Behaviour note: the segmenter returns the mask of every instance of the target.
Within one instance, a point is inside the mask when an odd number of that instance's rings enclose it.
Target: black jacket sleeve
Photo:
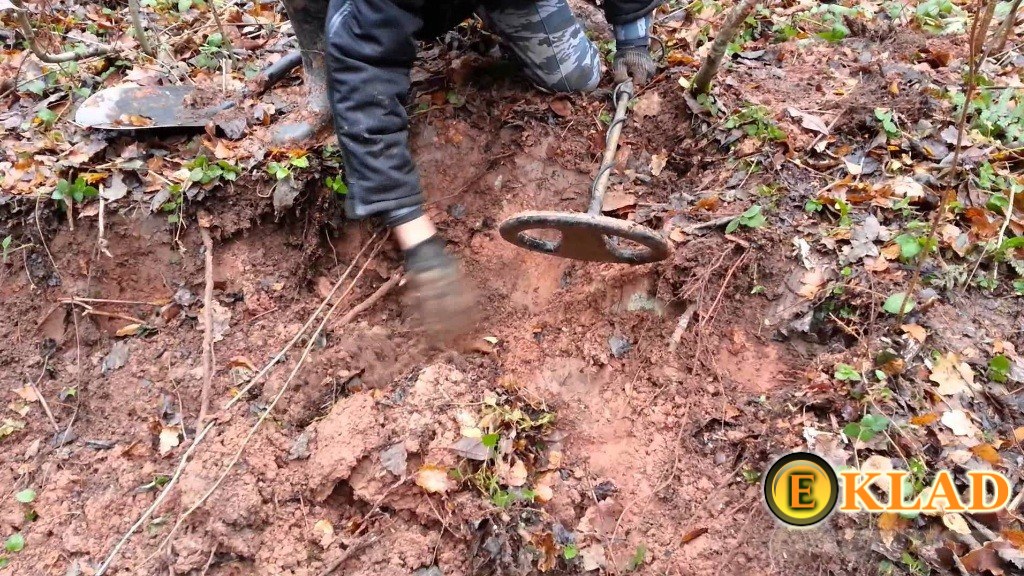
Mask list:
[[[604,0],[604,11],[608,22],[613,25],[631,23],[645,16],[653,11],[663,3],[663,0]]]
[[[349,191],[345,209],[353,219],[382,214],[393,226],[397,216],[406,221],[419,214],[422,198],[419,177],[408,146],[408,120],[405,108],[410,86],[409,74],[416,55],[415,35],[422,25],[417,2],[386,0],[331,0],[326,26],[329,95],[338,139],[342,150]]]

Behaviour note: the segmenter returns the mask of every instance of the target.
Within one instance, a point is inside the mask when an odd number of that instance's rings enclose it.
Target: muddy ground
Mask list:
[[[790,136],[785,143],[765,145],[695,117],[676,80],[693,72],[692,64],[671,61],[634,106],[610,192],[614,212],[662,231],[672,239],[673,255],[663,263],[634,267],[557,260],[518,249],[500,239],[497,223],[524,209],[581,210],[599,159],[612,86],[606,81],[594,95],[551,96],[536,91],[479,45],[489,39],[469,33],[426,48],[417,78],[411,137],[431,215],[480,290],[482,321],[466,341],[443,350],[428,347],[402,303],[401,284],[343,327],[333,322],[401,271],[397,252],[388,242],[367,258],[382,236],[378,223],[345,221],[340,200],[312,173],[299,179],[293,206],[274,209],[275,183],[257,168],[187,204],[180,224],[150,210],[142,194],[105,213],[103,253],[95,213],[75,220],[45,205],[38,228],[47,240],[13,254],[1,268],[0,375],[11,433],[0,442],[3,534],[22,533],[26,542],[0,574],[93,574],[168,485],[166,496],[118,551],[108,574],[317,575],[329,568],[350,575],[583,573],[706,574],[875,574],[885,558],[874,519],[844,515],[811,532],[784,529],[764,510],[757,476],[779,454],[808,447],[807,428],[837,431],[863,411],[844,384],[831,379],[834,364],[896,339],[875,305],[859,301],[861,325],[816,316],[791,281],[807,266],[792,238],[813,236],[819,221],[803,207],[829,182],[828,168],[799,162],[817,136],[783,111],[789,107],[830,117],[836,147],[862,138],[878,105],[902,111],[909,122],[946,113],[918,92],[921,50],[959,50],[947,40],[881,26],[834,45],[764,44],[767,55],[735,60],[716,89],[723,104],[764,104]],[[908,320],[928,326],[937,347],[1001,338],[1022,347],[1019,299],[952,296]],[[239,142],[174,133],[107,134],[107,161],[148,150],[210,150],[222,141],[237,158],[274,157],[261,126]],[[203,345],[204,250],[195,214],[201,210],[212,219],[214,295],[213,425],[197,444]],[[305,334],[253,388],[246,386],[297,334],[351,264],[366,269],[317,339]],[[767,187],[779,186],[768,225],[724,236],[720,225],[693,230],[692,225],[743,212]],[[7,198],[9,230],[36,239],[33,202]],[[873,275],[876,292],[906,282],[911,268],[902,265]],[[284,86],[267,97],[284,109],[301,98],[301,86]],[[498,434],[492,457],[477,460],[480,434]],[[814,243],[811,258],[836,259],[828,244]],[[939,68],[931,81],[955,82],[956,73]],[[29,504],[12,497],[27,487],[37,494]],[[805,315],[813,326],[797,331],[789,322]],[[327,161],[313,165],[319,176],[333,173]],[[441,470],[440,487],[423,473]],[[29,384],[45,399],[52,422]],[[218,480],[243,444],[237,463]],[[1020,459],[1006,454],[1011,473]],[[178,527],[179,516],[199,504]]]

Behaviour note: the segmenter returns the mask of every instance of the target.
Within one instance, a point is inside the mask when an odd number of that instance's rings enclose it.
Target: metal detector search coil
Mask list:
[[[498,228],[503,239],[522,248],[546,254],[583,261],[634,264],[644,264],[664,260],[669,255],[669,245],[661,234],[637,223],[601,215],[601,209],[605,193],[614,165],[619,138],[628,112],[628,104],[634,93],[632,82],[628,80],[614,88],[616,111],[608,130],[602,163],[591,189],[591,201],[587,212],[526,211],[508,218]],[[552,230],[561,233],[561,238],[557,241],[541,239],[529,233],[542,230]],[[640,246],[626,248],[621,244],[624,239]]]

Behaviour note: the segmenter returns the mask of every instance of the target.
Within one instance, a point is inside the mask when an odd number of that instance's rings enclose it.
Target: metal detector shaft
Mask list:
[[[633,97],[634,91],[632,82],[627,80],[616,87],[613,96],[616,103],[616,109],[606,136],[606,145],[598,175],[591,189],[591,200],[587,213],[596,215],[600,215],[603,204],[603,199],[613,170],[620,136],[627,117],[629,100]]]
[[[626,119],[629,103],[634,93],[632,82],[628,81],[617,86],[612,94],[617,108],[606,135],[606,146],[598,173],[590,188],[590,204],[587,212],[526,211],[512,216],[501,223],[499,231],[503,239],[525,249],[554,256],[592,262],[604,262],[636,265],[664,260],[669,255],[669,245],[661,234],[635,222],[601,215],[603,200],[615,162],[619,139]],[[559,239],[553,240],[532,233],[537,231],[558,232]]]

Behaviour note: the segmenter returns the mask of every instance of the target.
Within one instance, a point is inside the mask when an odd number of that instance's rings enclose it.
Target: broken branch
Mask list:
[[[204,329],[202,356],[203,382],[200,399],[200,406],[196,425],[196,429],[201,429],[209,408],[209,397],[212,384],[213,365],[213,341],[212,334],[213,320],[212,313],[214,280],[213,269],[213,242],[208,228],[201,225],[200,232],[205,251],[205,275],[204,306],[203,315],[205,324]]]
[[[757,0],[743,0],[735,6],[729,14],[725,23],[713,42],[710,52],[694,78],[691,88],[691,92],[696,95],[705,94],[710,90],[711,81],[715,76],[729,46],[742,27],[744,21],[757,5]]]
[[[20,0],[12,0],[12,4],[14,4],[18,22],[30,50],[38,59],[45,63],[57,64],[91,58],[108,54],[112,51],[112,47],[107,45],[97,45],[85,50],[74,50],[53,54],[46,52],[39,44],[28,15],[28,11]]]

